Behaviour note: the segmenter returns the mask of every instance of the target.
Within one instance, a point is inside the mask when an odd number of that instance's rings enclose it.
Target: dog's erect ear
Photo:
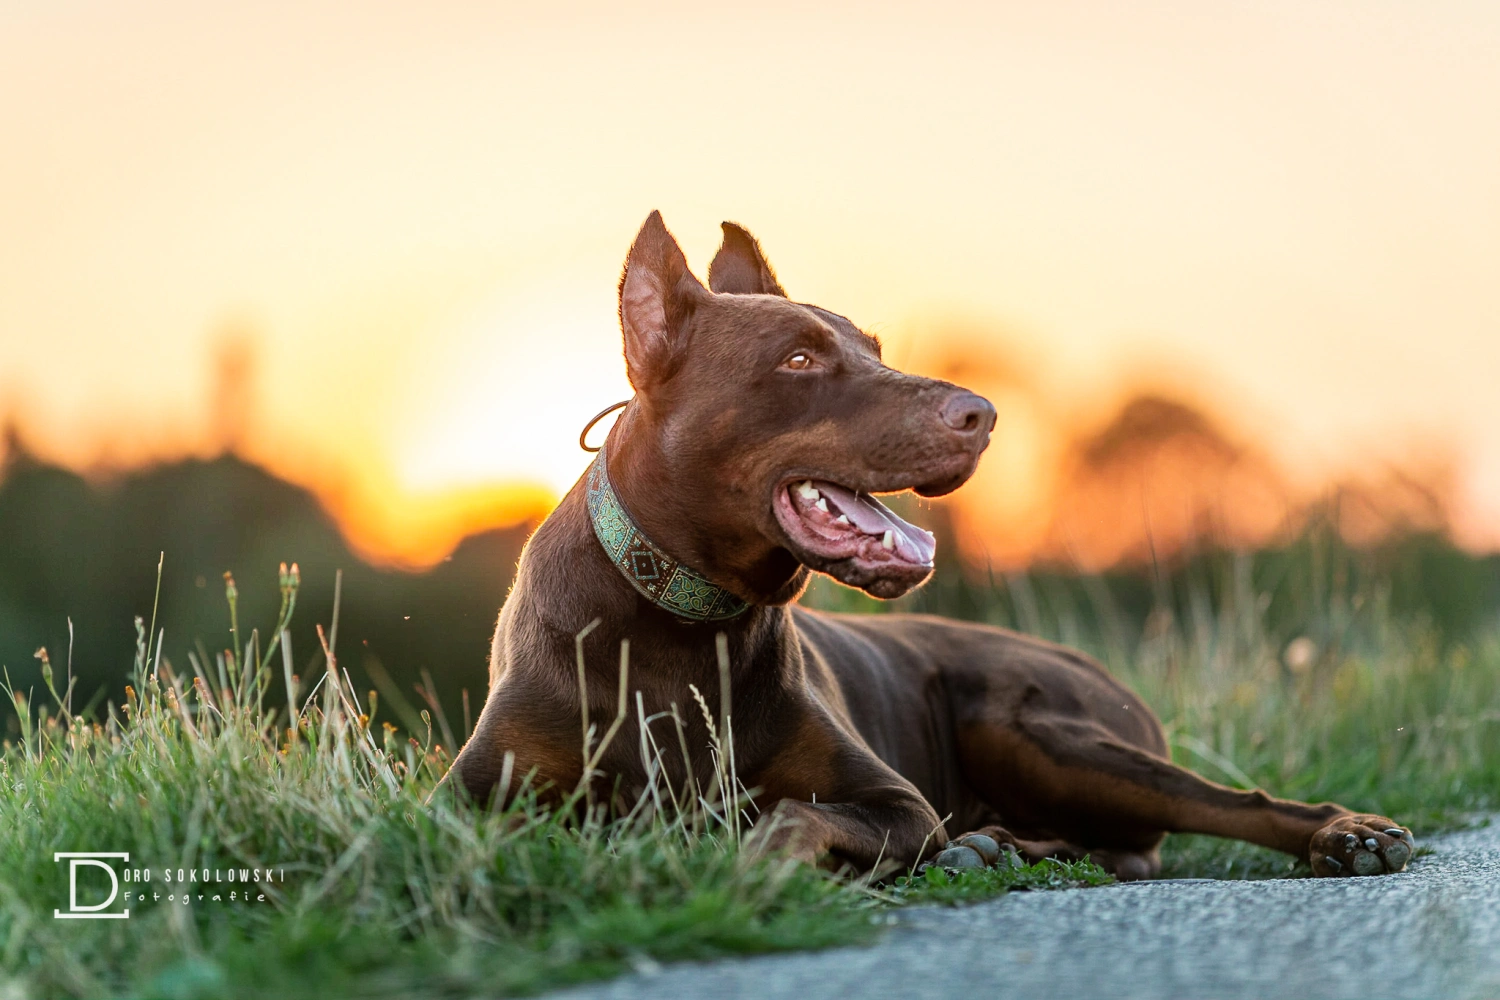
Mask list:
[[[709,271],[709,288],[716,293],[745,294],[768,294],[786,297],[786,293],[777,280],[756,239],[746,230],[734,223],[725,221],[722,225],[725,240],[711,263]]]
[[[659,212],[653,211],[641,228],[631,248],[619,286],[619,309],[629,381],[638,392],[668,379],[676,367],[694,308],[708,292],[689,270],[682,251],[665,226]]]

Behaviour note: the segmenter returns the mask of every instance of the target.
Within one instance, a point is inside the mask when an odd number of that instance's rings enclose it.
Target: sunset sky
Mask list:
[[[892,361],[920,366],[955,345],[1013,369],[1034,404],[997,437],[997,463],[1033,447],[1016,427],[1103,420],[1131,386],[1159,387],[1208,408],[1237,436],[1258,442],[1307,486],[1389,462],[1455,466],[1460,533],[1474,545],[1500,545],[1500,10],[1494,2],[1219,2],[877,5],[118,3],[21,0],[0,8],[0,415],[14,415],[37,450],[82,468],[207,450],[214,344],[237,337],[254,344],[258,386],[245,453],[321,490],[364,548],[403,560],[435,559],[460,531],[544,503],[572,483],[588,459],[573,443],[586,417],[627,394],[615,317],[614,284],[635,228],[657,207],[702,275],[726,218],[755,231],[792,296],[836,309],[882,337]]]

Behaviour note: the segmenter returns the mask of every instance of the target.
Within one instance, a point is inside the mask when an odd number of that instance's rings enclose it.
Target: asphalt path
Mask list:
[[[634,1000],[649,997],[758,998],[882,998],[941,997],[1026,998],[1204,1000],[1215,998],[1413,998],[1417,1000],[1500,998],[1500,822],[1425,842],[1435,853],[1415,859],[1405,873],[1373,877],[1256,881],[1166,881],[1117,885],[1088,890],[1018,893],[963,909],[915,908],[901,912],[893,931],[871,946],[646,969],[610,982],[556,994],[573,1000]]]

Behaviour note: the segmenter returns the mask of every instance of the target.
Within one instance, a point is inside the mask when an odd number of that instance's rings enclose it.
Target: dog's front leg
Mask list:
[[[860,871],[910,866],[934,845],[941,846],[948,838],[934,809],[914,790],[892,789],[889,799],[831,803],[783,799],[757,821],[748,844],[754,851],[784,854],[813,865],[834,869],[850,866]]]
[[[830,720],[816,717],[804,721],[799,733],[751,783],[763,791],[755,797],[761,811],[747,845],[754,851],[783,853],[806,862],[837,869],[848,865],[865,872],[892,863],[906,867],[948,840],[941,819],[917,788]]]

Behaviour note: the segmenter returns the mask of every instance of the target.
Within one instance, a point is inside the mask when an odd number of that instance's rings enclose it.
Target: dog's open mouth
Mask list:
[[[843,582],[882,597],[898,596],[920,583],[931,573],[936,546],[933,534],[905,521],[869,494],[826,481],[809,479],[790,483],[777,491],[774,511],[798,558],[810,567],[828,573]]]

